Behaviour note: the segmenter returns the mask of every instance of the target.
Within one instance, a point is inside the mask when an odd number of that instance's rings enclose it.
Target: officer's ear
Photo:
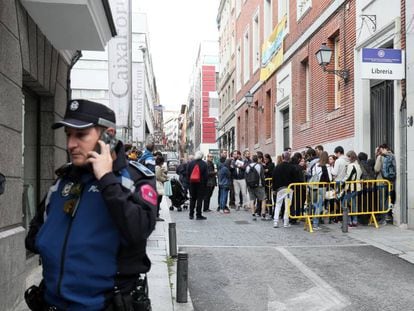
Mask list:
[[[105,132],[112,137],[115,137],[116,132],[115,128],[111,127],[110,127],[106,129],[105,128]]]

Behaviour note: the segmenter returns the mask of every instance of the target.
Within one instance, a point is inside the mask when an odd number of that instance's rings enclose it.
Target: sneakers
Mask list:
[[[314,226],[312,227],[313,231],[318,231],[322,229],[318,226]]]
[[[263,221],[267,220],[266,219],[266,215],[264,214],[262,214],[261,219]]]
[[[289,224],[284,224],[284,226],[282,227],[287,228],[291,227],[292,226],[288,223]]]
[[[252,220],[256,221],[257,220],[256,215],[257,214],[252,214]]]
[[[226,214],[230,213],[230,210],[227,208],[226,208],[222,211]]]
[[[273,227],[274,228],[278,228],[278,222],[274,222]]]
[[[204,216],[198,216],[197,215],[196,220],[205,220],[208,218]]]
[[[193,215],[189,215],[189,219],[191,220],[195,218],[194,217]]]

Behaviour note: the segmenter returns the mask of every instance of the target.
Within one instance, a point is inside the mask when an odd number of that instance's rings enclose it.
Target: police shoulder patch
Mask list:
[[[141,186],[139,191],[140,191],[141,198],[146,202],[153,206],[157,206],[157,200],[158,196],[156,191],[155,190],[152,186],[148,184],[145,184]]]
[[[153,177],[156,175],[153,172],[144,165],[136,161],[130,161],[129,164],[143,174],[148,177]]]

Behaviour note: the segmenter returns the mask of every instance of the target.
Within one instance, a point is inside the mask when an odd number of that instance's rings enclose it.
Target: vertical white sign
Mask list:
[[[132,138],[134,142],[145,144],[145,80],[145,67],[144,63],[140,62],[134,62],[132,65],[133,78],[132,89]]]
[[[115,111],[116,115],[117,126],[121,128],[129,128],[129,112],[131,93],[130,87],[131,67],[131,57],[130,6],[129,0],[110,0],[111,9],[117,32],[117,36],[110,40],[108,46],[109,74],[109,106]]]

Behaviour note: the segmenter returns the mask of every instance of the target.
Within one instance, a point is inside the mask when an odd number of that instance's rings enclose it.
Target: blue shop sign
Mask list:
[[[364,48],[362,52],[362,61],[364,62],[377,63],[390,63],[401,64],[402,62],[402,52],[401,50],[393,49],[380,49]]]

